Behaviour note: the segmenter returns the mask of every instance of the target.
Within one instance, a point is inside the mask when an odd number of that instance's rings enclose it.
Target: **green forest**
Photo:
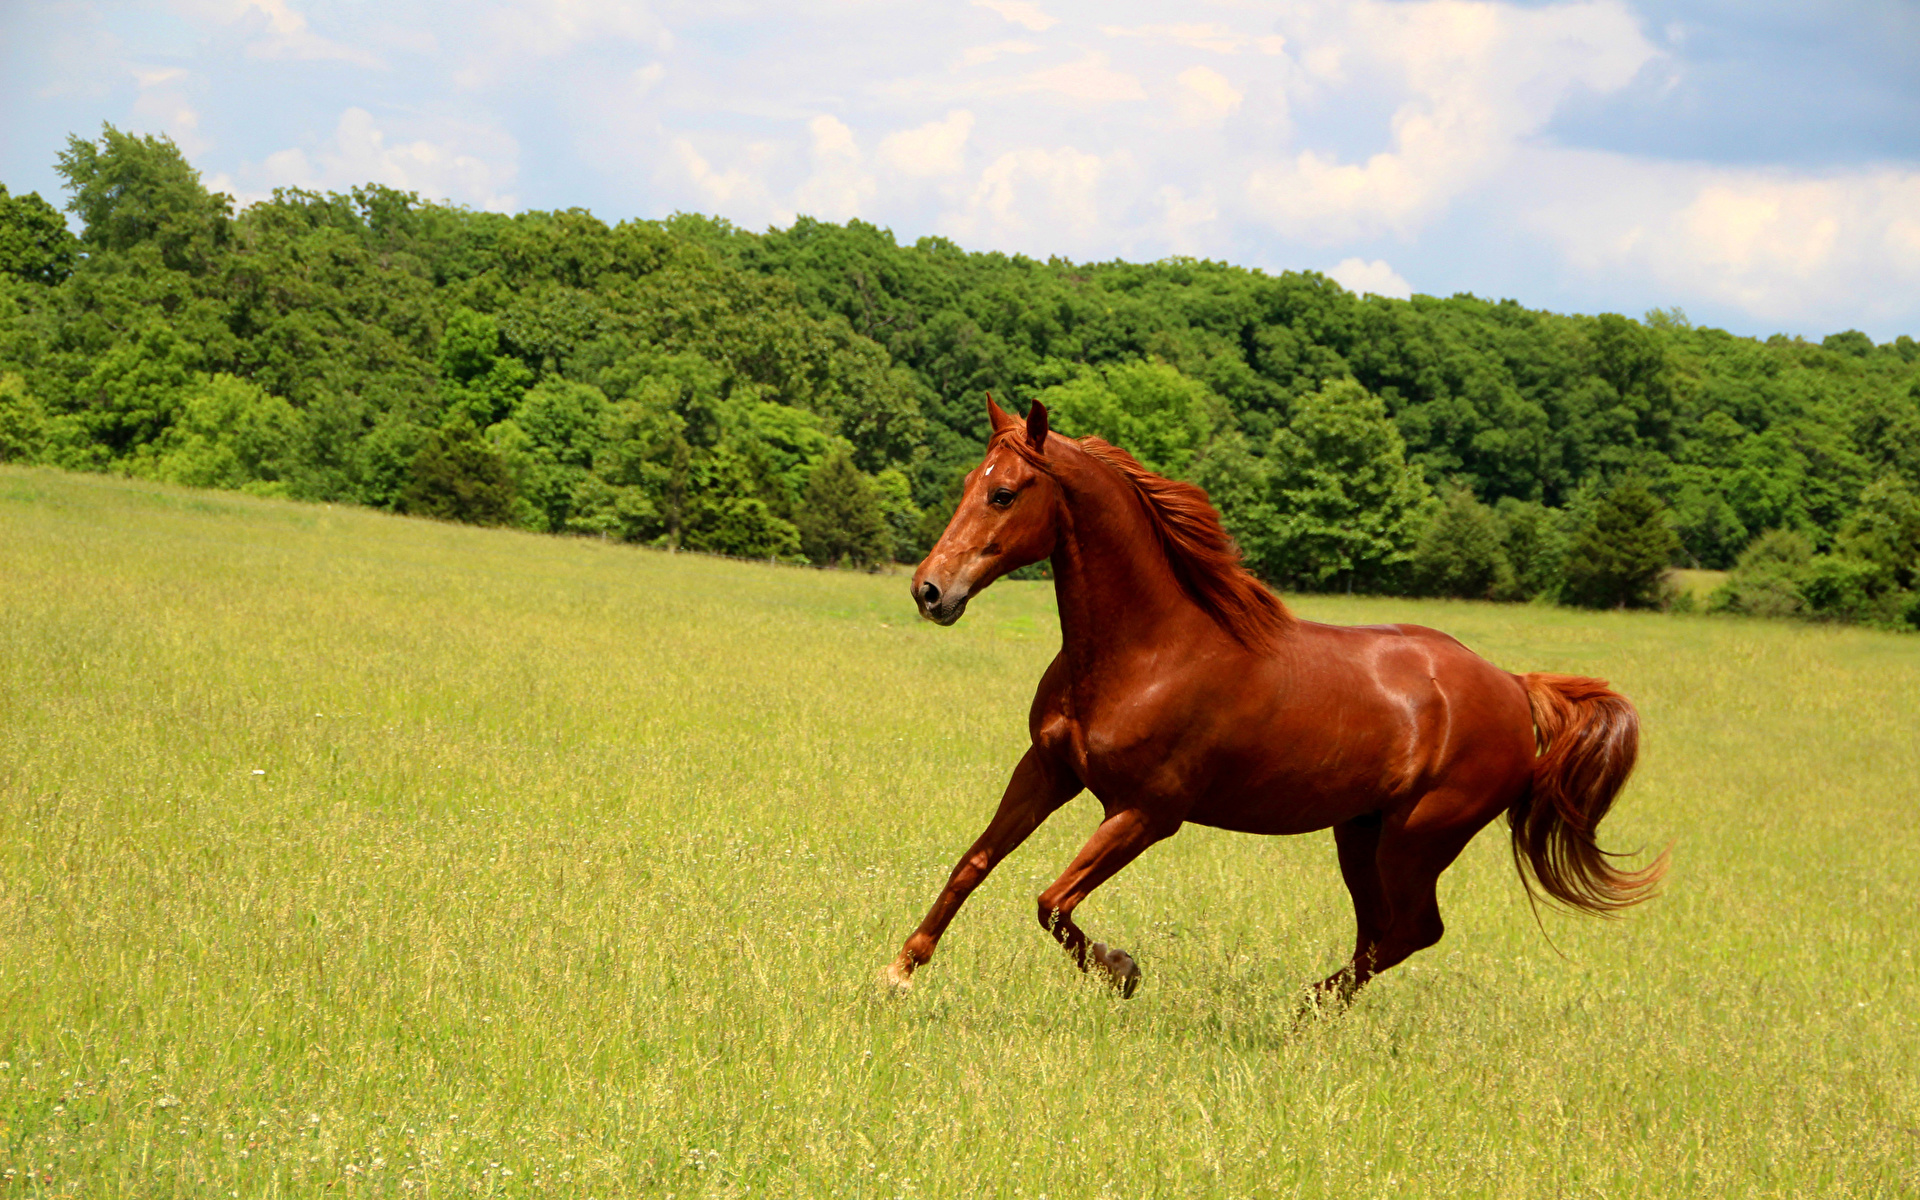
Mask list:
[[[916,560],[938,535],[985,443],[987,393],[1017,412],[1041,399],[1061,432],[1106,436],[1160,471],[1206,487],[1254,571],[1277,587],[1621,606],[1692,604],[1668,579],[1675,566],[1732,571],[1707,604],[1720,610],[1920,628],[1920,345],[1907,335],[1880,346],[1860,332],[1762,341],[1691,325],[1680,311],[1566,316],[1473,297],[1359,298],[1317,272],[1267,273],[1209,261],[1075,263],[968,251],[941,237],[903,245],[875,225],[810,220],[755,234],[698,214],[609,225],[582,209],[505,215],[434,203],[378,184],[327,194],[291,189],[243,209],[206,186],[172,141],[104,128],[96,140],[73,136],[58,162],[66,204],[0,189],[0,459],[762,559],[860,566]]]

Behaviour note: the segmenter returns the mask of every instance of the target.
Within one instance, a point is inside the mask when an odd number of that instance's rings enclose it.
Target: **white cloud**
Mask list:
[[[211,142],[199,134],[200,119],[198,111],[179,96],[168,93],[143,93],[133,104],[132,111],[138,123],[171,139],[189,159],[199,156],[211,147]]]
[[[813,173],[797,190],[794,197],[794,210],[832,221],[843,221],[861,214],[877,191],[873,176],[863,170],[862,156],[851,129],[832,115],[822,115],[811,119]]]
[[[183,68],[174,67],[156,68],[144,68],[135,65],[131,70],[140,89],[148,89],[163,86],[185,80],[189,73]]]
[[[1010,40],[970,47],[963,53],[960,65],[964,68],[987,64],[1008,55],[1019,54],[1030,54],[1036,52],[1039,48],[1035,43],[1020,40]]]
[[[1219,211],[1209,188],[1197,196],[1188,196],[1179,186],[1167,185],[1160,188],[1154,199],[1164,214],[1160,230],[1165,243],[1175,254],[1198,256],[1205,252],[1206,242],[1200,231],[1218,221]]]
[[[503,0],[473,15],[470,48],[452,78],[464,88],[485,88],[537,68],[543,62],[587,50],[599,50],[609,43],[635,45],[661,56],[673,51],[676,43],[672,32],[647,4],[623,0]]]
[[[901,174],[918,178],[957,174],[964,165],[964,149],[976,120],[971,110],[951,110],[944,119],[888,135],[880,142],[879,153],[881,160]]]
[[[373,182],[494,211],[511,211],[518,201],[508,189],[517,171],[518,144],[507,134],[480,127],[443,125],[438,139],[423,137],[393,142],[368,111],[355,107],[342,112],[330,142],[311,154],[296,147],[270,154],[257,174],[268,185],[332,190]]]
[[[983,171],[963,210],[946,218],[955,236],[986,238],[989,245],[1013,245],[1044,254],[1043,243],[1052,241],[1063,247],[1073,238],[1073,230],[1084,234],[1106,229],[1100,202],[1102,187],[1110,173],[1109,164],[1099,156],[1068,147],[1051,150],[1027,146],[1001,155]]]
[[[1346,289],[1358,295],[1371,294],[1401,299],[1411,298],[1413,288],[1384,260],[1369,260],[1354,257],[1345,259],[1324,273]]]
[[[1264,54],[1278,54],[1284,51],[1285,38],[1277,36],[1258,36],[1217,24],[1167,24],[1132,27],[1102,26],[1100,31],[1110,37],[1140,39],[1158,44],[1173,44],[1220,54],[1236,54],[1248,49]]]
[[[1079,61],[1038,70],[1023,77],[1015,83],[1012,90],[1050,92],[1078,101],[1090,103],[1105,103],[1146,99],[1146,93],[1136,77],[1110,69],[1106,54],[1090,53]]]
[[[1181,86],[1179,93],[1179,105],[1188,119],[1201,122],[1219,120],[1231,115],[1241,104],[1244,98],[1244,92],[1236,88],[1220,73],[1204,66],[1195,66],[1179,74],[1176,79]]]
[[[250,0],[249,8],[266,16],[269,32],[249,43],[248,53],[256,57],[272,59],[315,60],[338,60],[371,67],[381,65],[378,58],[363,48],[353,46],[318,35],[309,28],[305,17],[290,7],[286,0]]]
[[[192,79],[191,74],[183,68],[145,68],[134,66],[129,68],[139,86],[139,91],[130,110],[137,126],[168,136],[190,159],[204,155],[213,144],[200,133],[201,115],[186,93]]]
[[[1733,308],[1761,320],[1784,322],[1813,319],[1837,326],[1893,319],[1912,308],[1920,277],[1920,170],[1886,168],[1839,171],[1811,177],[1778,171],[1653,162],[1594,152],[1558,151],[1542,163],[1532,184],[1530,221],[1580,270],[1608,278],[1639,278],[1670,294]]]
[[[221,24],[242,26],[248,32],[247,55],[257,58],[314,61],[341,61],[368,67],[381,66],[380,59],[365,48],[321,36],[310,28],[305,16],[286,0],[174,0],[173,7],[186,15]]]
[[[1382,79],[1407,94],[1392,114],[1390,147],[1355,163],[1311,147],[1252,172],[1247,198],[1273,225],[1291,236],[1328,241],[1392,232],[1407,237],[1454,199],[1496,174],[1550,120],[1559,104],[1576,90],[1611,91],[1624,87],[1658,52],[1641,34],[1633,14],[1616,0],[1593,0],[1532,10],[1454,0],[1399,5],[1364,0],[1333,15],[1332,29],[1309,26],[1291,40],[1301,46],[1306,78],[1300,87],[1306,102],[1329,102],[1326,93],[1363,77],[1378,92]]]
[[[715,212],[739,220],[751,213],[757,216],[770,212],[772,208],[764,182],[757,173],[736,167],[724,171],[716,170],[687,138],[673,140],[672,151],[684,177],[691,181]],[[764,159],[768,147],[749,147],[750,156]]]
[[[1058,19],[1049,15],[1027,0],[972,0],[973,5],[993,11],[1008,21],[1034,32],[1043,32],[1060,23]]]

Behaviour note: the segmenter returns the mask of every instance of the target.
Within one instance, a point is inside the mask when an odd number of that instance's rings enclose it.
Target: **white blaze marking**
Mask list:
[[[984,475],[990,476],[994,468],[994,464],[990,464],[985,468]]]

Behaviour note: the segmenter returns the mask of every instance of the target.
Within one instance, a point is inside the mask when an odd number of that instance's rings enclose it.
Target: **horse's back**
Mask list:
[[[1529,778],[1533,742],[1525,690],[1514,676],[1481,658],[1449,634],[1417,625],[1339,626],[1300,622],[1263,670],[1250,673],[1242,687],[1270,692],[1267,698],[1243,693],[1234,704],[1244,721],[1220,746],[1247,787],[1229,786],[1200,803],[1192,818],[1202,823],[1257,832],[1301,832],[1410,801],[1436,789],[1471,790],[1503,805]],[[1249,706],[1264,709],[1264,719],[1246,720]]]
[[[1319,642],[1322,654],[1342,661],[1356,658],[1396,666],[1413,677],[1439,682],[1443,671],[1458,684],[1478,683],[1507,700],[1525,704],[1524,689],[1515,676],[1489,662],[1450,634],[1425,626],[1409,624],[1334,625],[1300,621],[1299,631],[1302,642]]]

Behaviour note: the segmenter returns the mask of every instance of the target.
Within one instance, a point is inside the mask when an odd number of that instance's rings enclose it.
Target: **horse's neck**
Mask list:
[[[1177,579],[1143,503],[1130,485],[1114,471],[1089,459],[1077,465],[1062,482],[1065,511],[1059,542],[1052,560],[1065,656],[1074,675],[1084,677],[1138,649],[1176,645],[1206,616]]]

